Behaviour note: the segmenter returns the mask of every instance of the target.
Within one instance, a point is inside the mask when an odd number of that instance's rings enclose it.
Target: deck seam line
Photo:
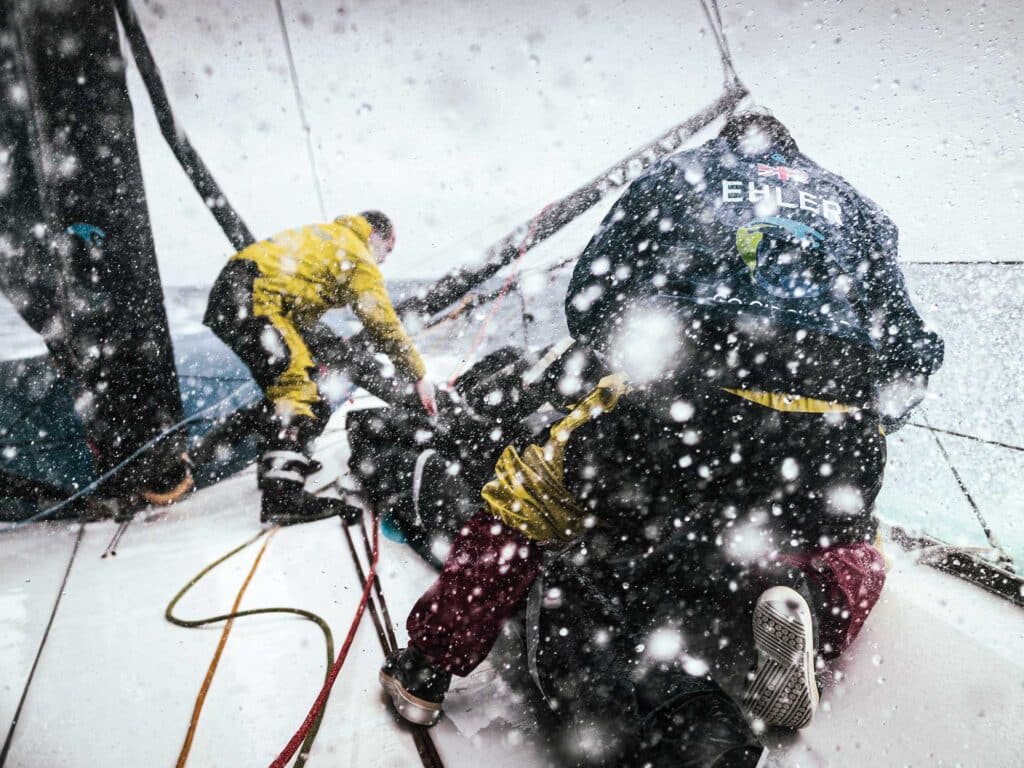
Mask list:
[[[16,728],[31,685],[59,607],[68,582],[71,570],[84,535],[85,523],[81,523],[78,532],[69,560],[48,621],[13,718],[0,754],[0,768],[6,764]]]

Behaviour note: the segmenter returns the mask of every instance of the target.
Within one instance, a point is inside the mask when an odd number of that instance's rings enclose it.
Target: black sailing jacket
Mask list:
[[[745,153],[732,141],[720,138],[660,161],[633,182],[607,216],[576,266],[566,300],[567,321],[573,337],[607,350],[632,311],[654,308],[672,314],[691,342],[689,375],[719,384],[830,398],[849,403],[872,404],[879,386],[895,379],[930,376],[942,363],[943,342],[927,329],[911,302],[897,260],[898,231],[891,218],[839,176],[820,167],[790,144]]]

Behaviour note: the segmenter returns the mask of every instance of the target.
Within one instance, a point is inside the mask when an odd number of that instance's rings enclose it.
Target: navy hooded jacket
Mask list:
[[[671,314],[699,354],[690,356],[687,375],[718,384],[832,399],[851,404],[874,404],[878,387],[893,380],[928,377],[942,364],[943,341],[926,327],[910,301],[897,260],[898,230],[888,215],[839,176],[821,168],[789,142],[746,154],[730,139],[720,138],[658,162],[626,189],[582,254],[571,280],[565,308],[571,334],[599,350],[608,348],[632,311],[654,308]]]

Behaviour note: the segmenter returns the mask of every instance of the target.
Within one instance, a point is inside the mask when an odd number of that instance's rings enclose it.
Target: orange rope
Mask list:
[[[373,513],[373,538],[372,553],[363,590],[347,635],[335,662],[329,670],[323,686],[302,724],[285,747],[271,764],[269,768],[282,768],[295,754],[314,726],[322,716],[332,689],[349,652],[370,598],[371,589],[376,579],[379,560],[379,518]]]
[[[215,653],[211,661],[196,699],[187,733],[176,763],[176,768],[184,768],[193,742],[198,723],[205,700],[233,625],[234,618],[227,620],[222,631]],[[280,528],[276,526],[271,528],[237,594],[230,612],[237,613],[244,595],[272,538]]]

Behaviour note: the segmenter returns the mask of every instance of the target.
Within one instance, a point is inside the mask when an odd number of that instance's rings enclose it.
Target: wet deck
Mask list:
[[[142,516],[126,530],[115,557],[100,558],[116,529],[112,522],[87,525],[68,572],[79,524],[39,524],[0,538],[0,619],[5,627],[0,644],[0,722],[9,723],[21,697],[65,571],[67,582],[14,734],[6,766],[171,765],[179,752],[199,686],[220,634],[219,627],[187,631],[165,622],[162,612],[171,596],[201,567],[254,534],[258,528],[258,498],[252,469],[195,495],[151,522]],[[769,744],[784,754],[784,765],[845,766],[910,764],[1012,766],[1020,763],[1021,747],[1013,737],[1024,715],[1024,612],[963,582],[919,565],[890,545],[893,567],[885,592],[857,644],[841,664],[842,681],[827,690],[814,725],[797,736],[769,734]],[[257,617],[237,621],[204,708],[190,758],[191,765],[267,765],[302,720],[321,683],[324,663],[321,636],[312,624],[291,618]],[[281,530],[271,542],[242,606],[293,605],[317,612],[328,621],[340,641],[354,611],[360,589],[338,521],[332,520]],[[382,653],[367,617],[329,702],[321,731],[311,754],[311,765],[404,766],[419,764],[411,737],[398,725],[383,702],[375,679]],[[461,684],[448,717],[433,732],[448,766],[517,766],[546,764],[529,727],[512,729],[507,720],[520,718],[491,670],[482,669]],[[381,575],[401,640],[403,617],[433,574],[407,547],[382,538]],[[178,608],[182,616],[202,616],[227,611],[255,555],[254,547],[211,574]],[[321,439],[328,473],[340,467],[347,451],[343,434],[335,431]]]

